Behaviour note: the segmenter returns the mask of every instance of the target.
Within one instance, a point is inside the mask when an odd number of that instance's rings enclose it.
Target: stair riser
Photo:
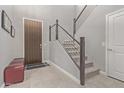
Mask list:
[[[76,55],[79,55],[81,53],[77,52],[68,52],[68,53],[74,55],[72,54]]]
[[[70,52],[80,52],[79,49],[73,48],[69,49],[71,48],[64,48],[69,50],[67,51]]]
[[[87,62],[89,61],[85,60],[85,64],[86,68],[89,67],[93,66],[93,63],[91,62]],[[72,57],[75,62],[80,63],[80,56],[76,57],[72,56],[74,57]]]
[[[64,46],[65,49],[69,49],[78,50],[80,49],[78,47],[68,46]]]
[[[72,42],[65,41],[64,44],[78,44],[76,42],[70,41]]]
[[[63,45],[74,45],[76,44],[70,43],[63,43]]]
[[[73,59],[73,56],[80,56],[80,54],[76,53],[70,53],[68,54],[72,56]]]
[[[85,66],[85,68],[88,68],[93,66],[93,63],[86,63]]]
[[[79,52],[79,50],[71,48],[65,48],[68,53],[75,52]]]
[[[93,63],[86,63],[85,66],[85,68],[88,68],[93,67]],[[81,62],[77,63],[80,68],[80,63]]]
[[[77,45],[73,44],[63,44],[63,46],[68,47],[79,47]]]
[[[63,46],[77,46],[74,44],[63,44]],[[77,47],[79,47],[78,45]]]
[[[80,55],[80,51],[77,49],[66,49],[68,53],[79,53]]]
[[[73,58],[75,62],[80,62],[80,59]]]
[[[99,70],[98,70],[85,74],[85,78],[88,79],[93,77],[94,76],[98,75],[99,74]]]
[[[79,58],[80,54],[76,53],[77,54],[73,53],[68,53],[73,57],[74,56],[78,56]]]

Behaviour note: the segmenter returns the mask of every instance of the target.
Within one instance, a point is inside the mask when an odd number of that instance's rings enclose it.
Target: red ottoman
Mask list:
[[[24,58],[16,58],[8,65],[20,65],[18,64],[24,65]]]
[[[6,67],[4,71],[4,81],[6,86],[16,83],[21,82],[24,80],[24,59],[22,59],[18,58],[20,59],[15,59],[9,64],[10,65]]]

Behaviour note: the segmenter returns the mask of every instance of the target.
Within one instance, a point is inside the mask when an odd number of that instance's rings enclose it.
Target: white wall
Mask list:
[[[124,6],[109,5],[109,6],[104,5],[100,5],[96,7],[87,19],[82,25],[77,32],[76,37],[79,41],[79,37],[81,36],[85,36],[86,38],[86,52],[90,60],[93,61],[96,66],[102,70],[105,71],[105,48],[106,47],[102,46],[102,43],[106,42],[105,41],[105,31],[106,19],[105,15],[106,15],[111,12],[115,11],[121,8],[124,8]]]
[[[96,6],[97,5],[87,5],[87,6],[81,15],[76,23],[76,29],[78,30],[80,27],[87,19],[92,12]],[[81,11],[84,9],[85,5],[81,5],[83,6],[80,5],[78,6],[76,6],[76,15],[75,13],[76,17],[77,18]]]
[[[49,60],[54,53],[54,50],[52,53],[51,51],[49,56],[49,49],[50,48],[52,47],[49,47],[49,38],[48,39],[49,34],[48,30],[49,25],[54,24],[56,19],[59,19],[60,24],[64,27],[70,32],[68,33],[72,33],[72,24],[73,20],[72,20],[74,16],[75,8],[74,6],[60,6],[62,5],[56,6],[47,6],[49,5],[43,6],[45,5],[39,6],[32,6],[34,5],[28,6],[21,6],[17,5],[19,6],[0,6],[0,10],[3,9],[5,10],[11,19],[15,28],[16,32],[15,33],[15,38],[11,38],[11,36],[5,31],[1,28],[0,29],[0,86],[3,82],[3,69],[10,63],[13,58],[18,57],[24,57],[24,40],[23,23],[23,17],[35,19],[42,20],[43,22],[43,56],[43,60]]]
[[[24,43],[23,22],[22,20],[23,18],[24,17],[42,20],[43,22],[43,56],[44,60],[50,60],[57,62],[60,61],[56,59],[57,56],[61,58],[62,54],[59,55],[59,53],[57,50],[56,54],[54,48],[50,45],[49,47],[49,41],[48,34],[49,36],[48,30],[48,26],[55,23],[55,19],[59,19],[60,24],[66,28],[69,32],[71,35],[72,33],[73,18],[75,17],[76,11],[76,7],[74,6],[0,6],[0,10],[3,9],[5,10],[11,19],[16,30],[15,37],[16,38],[13,38],[5,31],[0,27],[0,72],[0,86],[3,82],[3,71],[4,67],[8,65],[13,58],[18,57],[24,57]],[[109,13],[124,7],[124,6],[97,6],[90,15],[81,26],[78,31],[76,35],[76,37],[78,40],[80,36],[85,36],[87,37],[86,42],[86,52],[88,56],[91,61],[94,61],[95,65],[99,67],[101,70],[105,71],[105,47],[101,46],[103,45],[101,44],[105,42],[105,15]],[[77,11],[79,11],[83,8],[79,7],[78,6]],[[67,65],[59,64],[60,65],[66,67],[67,67]],[[50,48],[50,53],[49,51]]]
[[[6,66],[11,62],[9,61],[13,61],[12,60],[16,55],[15,49],[16,47],[16,37],[14,38],[11,37],[10,34],[1,28],[1,13],[2,9],[6,11],[6,12],[10,18],[13,24],[14,21],[13,18],[12,6],[0,6],[0,87],[2,83],[3,85],[3,73],[5,66]]]
[[[70,31],[71,34],[72,32],[71,33],[72,29],[72,21],[74,14],[74,6],[49,6],[45,5],[47,6],[14,6],[13,8],[15,16],[15,22],[17,29],[17,38],[18,36],[17,42],[18,50],[17,48],[18,54],[18,56],[23,57],[24,55],[24,46],[23,48],[24,44],[24,38],[23,38],[24,36],[23,31],[22,18],[25,17],[29,18],[38,19],[43,21],[43,56],[44,60],[48,60],[49,58],[49,44],[48,42],[49,38],[48,36],[49,32],[48,34],[49,25],[54,24],[56,19],[59,19],[59,23],[65,27],[68,31]],[[52,56],[52,53],[51,54]]]
[[[75,8],[76,12],[75,17],[77,17],[84,7],[86,5],[77,5]]]
[[[52,48],[53,49],[49,51],[53,52],[55,53],[51,56],[55,59],[51,60],[51,61],[63,69],[68,72],[75,77],[75,78],[80,79],[80,73],[78,68],[74,63],[67,53],[66,52],[62,45],[58,42],[60,41],[54,41],[50,43]]]

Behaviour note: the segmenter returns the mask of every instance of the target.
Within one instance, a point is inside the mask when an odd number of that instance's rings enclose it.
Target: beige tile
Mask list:
[[[88,79],[87,81],[86,79],[86,83],[85,86],[82,86],[69,77],[58,69],[56,67],[52,66],[46,66],[48,67],[39,68],[30,70],[26,70],[25,73],[25,78],[24,82],[16,84],[14,84],[10,86],[7,87],[10,88],[17,88],[15,87],[24,88],[79,88],[83,87],[88,88],[108,88],[112,87],[110,88],[117,87],[124,87],[124,83],[109,77],[102,75],[98,75]]]

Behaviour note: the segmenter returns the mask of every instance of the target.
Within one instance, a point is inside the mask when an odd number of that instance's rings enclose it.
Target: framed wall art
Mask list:
[[[11,27],[11,35],[14,39],[15,35],[15,29],[12,25]]]
[[[4,10],[2,10],[1,18],[2,16],[1,21],[1,27],[9,33],[11,33],[11,27],[12,23],[10,19]]]

